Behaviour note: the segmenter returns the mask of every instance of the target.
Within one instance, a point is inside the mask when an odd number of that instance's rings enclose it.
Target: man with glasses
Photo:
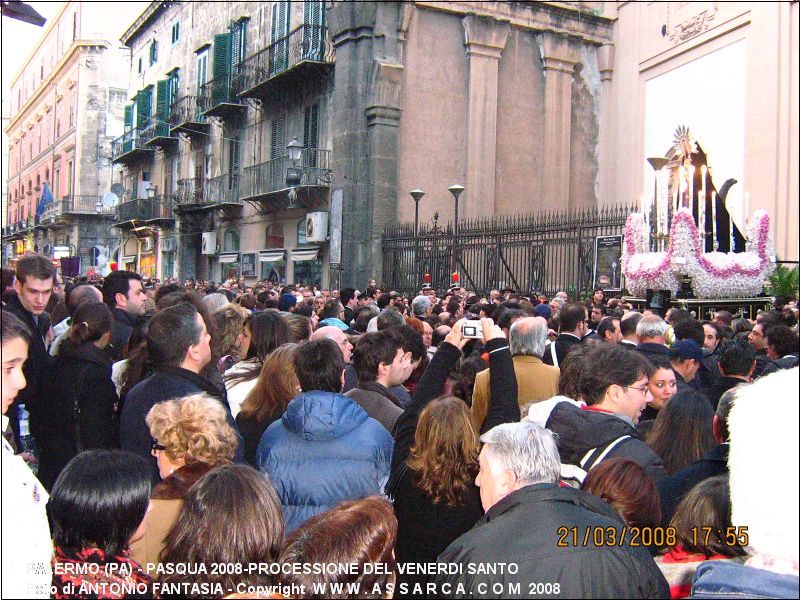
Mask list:
[[[643,356],[617,345],[599,344],[588,351],[582,362],[578,387],[582,403],[556,400],[534,405],[537,410],[529,414],[529,420],[542,424],[558,435],[561,460],[566,465],[580,465],[587,456],[593,456],[591,466],[598,464],[602,455],[603,459],[613,457],[626,458],[639,464],[657,483],[666,475],[662,461],[654,451],[637,437],[635,428],[652,397],[647,383],[654,369]]]

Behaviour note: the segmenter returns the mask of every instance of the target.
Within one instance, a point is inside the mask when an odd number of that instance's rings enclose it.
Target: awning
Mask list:
[[[130,256],[123,256],[122,258],[122,262],[125,263],[135,263],[137,258],[135,254]]]
[[[275,250],[265,250],[259,251],[259,262],[276,262],[285,260],[285,249],[279,249]]]
[[[291,251],[291,256],[294,261],[298,261],[313,260],[317,258],[319,253],[319,248],[312,248],[308,249],[297,249]]]
[[[239,261],[239,253],[220,253],[218,256],[218,261],[221,263],[234,263]]]

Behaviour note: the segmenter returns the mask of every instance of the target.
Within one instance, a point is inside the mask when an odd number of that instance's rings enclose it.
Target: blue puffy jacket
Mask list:
[[[275,486],[283,506],[287,534],[303,524],[312,516],[330,509],[340,502],[382,493],[383,487],[389,476],[393,444],[393,439],[382,425],[370,416],[356,403],[344,395],[329,392],[313,391],[302,394],[291,401],[281,419],[271,424],[260,439],[256,455],[256,463],[260,471],[268,475]]]

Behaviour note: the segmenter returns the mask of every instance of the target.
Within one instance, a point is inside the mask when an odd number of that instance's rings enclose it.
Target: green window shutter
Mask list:
[[[240,137],[237,136],[229,141],[230,147],[229,146],[230,162],[230,175],[228,183],[228,189],[231,190],[238,188],[240,171]]]
[[[214,40],[213,73],[214,79],[221,78],[227,76],[230,72],[229,68],[231,61],[231,35],[229,33],[215,35]]]
[[[131,130],[133,126],[133,109],[135,105],[131,104],[124,107],[124,130],[127,131]]]
[[[151,42],[150,49],[150,56],[149,54],[150,65],[153,65],[157,60],[157,42],[158,41],[154,40]]]
[[[304,146],[307,151],[305,166],[317,167],[317,154],[319,130],[319,104],[315,104],[306,108],[304,114]]]
[[[285,119],[283,115],[272,120],[271,124],[270,169],[270,175],[271,189],[281,189],[285,180],[285,170],[287,161],[277,159],[284,156],[286,152],[285,129]]]
[[[169,93],[170,79],[157,81],[157,83],[156,117],[160,120],[166,120],[169,106]]]

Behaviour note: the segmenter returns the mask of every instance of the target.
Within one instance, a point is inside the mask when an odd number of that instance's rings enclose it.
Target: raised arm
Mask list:
[[[518,389],[513,362],[508,343],[502,330],[490,318],[481,319],[485,348],[489,352],[490,366],[490,400],[486,417],[481,428],[481,434],[500,424],[520,421],[520,414],[518,400]]]

